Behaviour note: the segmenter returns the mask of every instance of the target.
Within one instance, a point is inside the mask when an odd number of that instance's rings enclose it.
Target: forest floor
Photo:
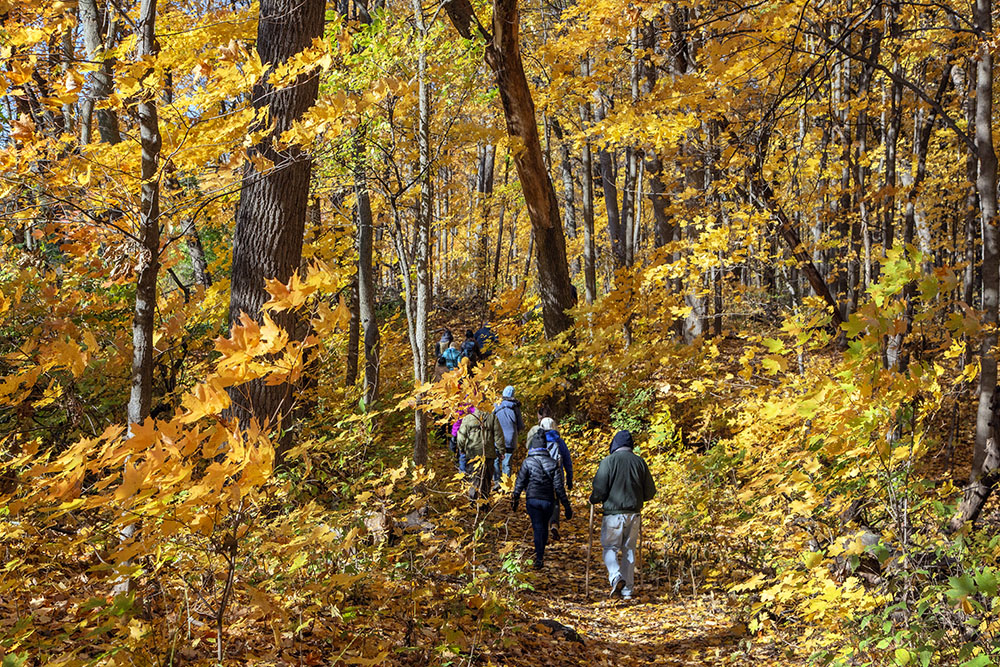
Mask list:
[[[754,645],[728,595],[676,593],[668,581],[638,582],[633,600],[610,599],[607,573],[600,556],[600,514],[595,515],[593,553],[590,575],[590,598],[586,598],[587,514],[561,521],[561,540],[548,544],[545,569],[531,575],[532,590],[523,590],[521,598],[529,629],[507,648],[484,647],[483,655],[490,663],[508,665],[727,665],[805,665],[790,647]],[[523,530],[520,538],[526,552],[531,548],[531,529],[525,512],[507,517],[512,540]],[[504,498],[496,511],[509,512]],[[558,626],[550,620],[576,632],[578,637]]]

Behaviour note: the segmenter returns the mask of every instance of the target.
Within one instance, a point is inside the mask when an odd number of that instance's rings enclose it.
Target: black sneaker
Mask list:
[[[609,598],[621,597],[622,591],[625,587],[625,583],[623,579],[619,578],[616,582],[612,588],[611,592],[609,594]]]
[[[537,560],[533,562],[533,568],[536,570],[540,570],[544,569],[544,565],[542,561],[537,561]]]
[[[550,530],[550,539],[552,542],[559,541],[560,537],[558,526],[552,526]]]

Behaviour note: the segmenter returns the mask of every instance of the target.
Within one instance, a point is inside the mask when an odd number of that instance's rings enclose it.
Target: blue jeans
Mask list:
[[[526,498],[526,508],[532,524],[535,555],[535,566],[542,566],[544,557],[544,550],[548,541],[549,523],[554,507],[554,502],[546,500],[531,498]]]
[[[495,481],[499,482],[501,478],[501,475],[511,475],[511,463],[513,455],[513,452],[507,452],[501,455],[498,455],[494,469],[494,477]]]

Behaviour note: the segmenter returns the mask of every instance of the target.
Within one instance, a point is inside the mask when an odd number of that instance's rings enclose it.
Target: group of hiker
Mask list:
[[[633,592],[637,544],[642,506],[655,495],[655,485],[648,467],[642,458],[634,453],[634,442],[630,431],[619,431],[612,440],[609,455],[602,460],[593,481],[590,504],[603,504],[601,543],[612,594],[629,600]],[[572,455],[547,407],[543,405],[537,410],[537,423],[527,432],[525,457],[517,473],[511,501],[513,510],[517,511],[521,495],[525,495],[525,508],[532,524],[534,547],[534,568],[543,569],[545,549],[550,539],[559,540],[560,504],[567,520],[572,520],[573,512],[568,495],[574,484]],[[470,483],[468,498],[473,501],[486,498],[499,489],[501,476],[511,474],[520,433],[526,428],[513,386],[506,386],[493,411],[477,410],[475,406],[464,406],[451,429],[450,447],[456,455],[458,468],[467,474]]]
[[[487,323],[483,322],[480,328],[475,331],[467,329],[463,341],[455,340],[454,336],[448,327],[443,327],[441,337],[435,348],[436,365],[435,370],[435,381],[439,380],[444,373],[458,368],[462,359],[468,359],[470,366],[475,366],[481,359],[485,359],[490,355],[492,346],[497,343],[497,336],[490,328]]]

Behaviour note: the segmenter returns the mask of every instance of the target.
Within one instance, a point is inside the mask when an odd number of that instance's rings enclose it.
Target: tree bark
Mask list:
[[[350,306],[351,314],[348,332],[348,337],[346,357],[345,387],[352,387],[357,382],[359,359],[360,325],[358,289],[358,276],[356,272],[352,280],[351,289]]]
[[[515,154],[515,163],[535,237],[539,293],[541,297],[545,334],[551,339],[572,326],[572,318],[566,311],[573,306],[565,245],[557,197],[543,159],[533,101],[520,54],[519,35],[520,22],[517,0],[493,0],[493,35],[486,31],[476,18],[469,0],[453,0],[444,6],[453,24],[463,37],[470,40],[474,34],[483,37],[486,43],[485,60],[495,74],[509,135],[520,142],[520,149]]]
[[[585,297],[587,304],[593,304],[596,298],[596,257],[594,223],[594,210],[593,206],[594,194],[593,178],[594,174],[591,145],[588,139],[583,144],[581,155],[581,181],[582,211],[584,235],[584,248],[583,252],[584,264]],[[592,110],[589,103],[580,104],[580,114],[583,127],[589,126],[592,121]],[[589,56],[585,56],[582,63],[581,72],[585,77],[590,75],[590,65]]]
[[[95,102],[107,99],[112,90],[114,60],[104,55],[115,45],[116,23],[108,19],[110,12],[101,11],[97,4],[98,0],[79,0],[78,11],[84,45],[88,60],[101,63],[93,75],[90,95],[88,100],[86,138],[89,142],[89,114]],[[103,143],[116,144],[121,140],[117,115],[112,109],[96,109],[99,134]]]
[[[297,145],[278,151],[274,142],[315,103],[319,80],[315,72],[304,74],[292,85],[276,91],[267,79],[275,67],[301,52],[322,34],[325,4],[324,0],[261,0],[256,50],[268,69],[254,87],[252,95],[253,106],[259,112],[266,110],[264,123],[273,129],[249,151],[250,156],[262,156],[274,165],[262,172],[249,159],[244,168],[242,189],[237,211],[233,248],[230,323],[238,322],[242,312],[259,321],[266,298],[265,279],[275,279],[285,283],[300,266],[311,171],[311,157]],[[257,379],[231,390],[232,412],[242,423],[252,419],[288,433],[288,420],[294,404],[294,387],[286,383],[271,385]],[[275,322],[287,330],[292,340],[302,340],[307,326],[293,312],[276,313]]]
[[[992,36],[991,0],[976,0],[974,7],[974,23],[979,41],[976,83],[975,142],[978,161],[977,189],[980,204],[983,254],[982,266],[983,336],[980,358],[980,384],[972,467],[970,477],[957,511],[949,526],[953,531],[967,521],[975,521],[992,492],[1000,470],[1000,453],[997,439],[1000,426],[1000,398],[997,394],[997,362],[995,348],[997,344],[998,300],[1000,289],[1000,253],[997,224],[997,160],[993,140],[992,108],[993,88],[993,56],[990,43]]]

